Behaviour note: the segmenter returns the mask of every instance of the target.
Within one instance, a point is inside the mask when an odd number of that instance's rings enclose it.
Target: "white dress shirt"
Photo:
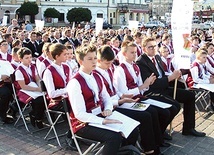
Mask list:
[[[142,95],[147,89],[148,91],[148,88],[143,90],[140,92],[138,88],[138,87],[132,89],[128,89],[127,85],[125,84],[127,83],[126,80],[126,76],[124,70],[120,65],[119,67],[117,67],[114,73],[114,85],[118,91],[122,93],[123,94],[133,94],[135,96],[141,93]],[[128,70],[133,78],[135,82],[139,86],[143,84],[140,73],[138,76],[137,76],[133,67],[132,64],[130,64],[124,61],[123,63],[125,64]]]
[[[78,65],[76,61],[72,59],[73,60],[67,60],[66,63],[69,67],[70,68],[70,72],[72,76],[76,74],[77,73],[79,69]]]
[[[39,62],[38,65],[39,65],[37,69],[38,69],[38,73],[40,77],[41,78],[42,78],[42,74],[47,67],[46,66],[44,62],[42,61],[43,62]],[[53,61],[47,58],[45,58],[51,65],[53,62]],[[38,60],[37,61],[38,63]]]
[[[66,83],[66,78],[62,64],[61,66],[60,66],[54,63],[52,63],[52,65],[61,76],[64,81],[65,88],[55,89],[55,86],[53,81],[53,77],[51,71],[48,69],[45,70],[43,76],[43,80],[47,89],[48,96],[51,98],[54,98],[62,96],[66,97],[67,96]]]
[[[113,90],[114,92],[113,88],[113,84],[110,79],[110,77],[107,71],[102,69],[98,67],[96,67],[96,70],[105,78],[108,83],[112,92]],[[115,95],[110,97],[113,105],[116,106],[118,105],[118,101],[120,98],[121,97],[117,94],[120,92],[116,90],[116,87],[115,89],[116,93]]]
[[[0,51],[0,53],[2,57],[2,59],[7,60],[7,57],[8,53],[4,53]]]
[[[193,81],[196,83],[204,84],[211,83],[209,81],[210,75],[207,71],[207,73],[205,73],[205,70],[203,66],[205,65],[203,64],[198,63],[201,71],[202,77],[202,79],[198,77],[200,76],[197,74],[199,74],[199,70],[197,66],[195,66],[192,68],[190,70],[192,77]]]
[[[36,66],[39,71],[38,67],[39,69],[40,65],[41,61],[38,59],[36,59]],[[41,55],[45,60],[45,56],[43,52]]]
[[[78,80],[74,78],[70,80],[67,86],[67,88],[68,94],[72,109],[74,114],[77,119],[83,122],[91,122],[99,124],[102,124],[103,120],[103,118],[97,116],[91,113],[86,112],[86,105],[82,92],[81,86]],[[112,110],[113,108],[110,97],[106,90],[103,83],[103,88],[100,95],[102,97],[103,105],[104,103],[104,107],[105,111],[107,109]],[[95,82],[93,86],[93,91],[97,91],[94,89],[98,89],[98,85],[97,85],[96,81],[92,75],[87,74],[80,70],[79,72],[81,76],[85,79],[87,84],[88,84],[94,80]],[[91,89],[90,87],[93,85],[89,85],[90,90]],[[97,97],[95,97],[95,100],[97,100]],[[90,80],[92,81],[87,81]]]

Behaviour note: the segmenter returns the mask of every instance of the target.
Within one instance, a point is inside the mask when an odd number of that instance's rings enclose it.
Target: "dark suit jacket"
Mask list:
[[[28,48],[32,51],[32,57],[39,57],[41,55],[42,51],[41,52],[39,46],[35,41],[36,48],[30,40],[29,42],[28,42],[25,44],[23,45]]]
[[[156,55],[155,58],[158,65],[162,73],[162,78],[158,78],[159,74],[158,71],[153,63],[148,56],[145,53],[138,57],[138,58],[136,62],[137,65],[139,66],[141,73],[142,80],[145,81],[153,72],[157,78],[154,83],[150,86],[149,90],[144,93],[146,94],[150,92],[159,93],[160,93],[165,90],[169,87],[168,77],[166,76],[162,65],[162,61],[159,55]]]

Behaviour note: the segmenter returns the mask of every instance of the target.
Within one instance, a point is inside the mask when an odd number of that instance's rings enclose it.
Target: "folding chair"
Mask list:
[[[64,136],[66,133],[58,135],[56,130],[55,125],[58,123],[62,123],[58,121],[60,120],[58,119],[60,119],[62,115],[65,115],[65,112],[60,111],[52,110],[48,108],[48,105],[46,97],[47,90],[45,85],[44,82],[45,81],[40,81],[41,90],[42,90],[43,97],[45,104],[45,108],[46,108],[45,110],[46,116],[48,120],[50,129],[49,130],[45,136],[44,139],[50,140],[56,138],[57,142],[60,147],[62,147],[59,139],[60,136]],[[53,137],[49,137],[48,139],[48,137],[50,134],[53,129],[53,131],[55,136]],[[51,114],[56,115],[58,116],[55,119],[55,120],[52,119]]]
[[[12,74],[10,76],[13,93],[13,96],[18,108],[19,114],[19,115],[15,123],[14,124],[15,128],[16,127],[18,126],[18,122],[21,120],[22,120],[25,127],[28,132],[30,132],[30,131],[26,122],[25,116],[24,113],[29,106],[30,106],[29,103],[24,105],[24,106],[22,109],[19,103],[18,96],[17,98],[15,86],[14,84],[15,80],[15,76],[16,75]]]
[[[187,76],[183,76],[181,81],[184,83],[186,91],[187,90],[192,91],[195,95],[195,107],[200,116],[202,116],[202,115],[197,104],[199,102],[202,108],[206,110],[208,109],[209,105],[209,104],[206,100],[208,96],[209,98],[209,95],[210,91],[204,89],[193,87],[195,86],[191,87],[188,87],[187,82],[186,84],[186,80]]]
[[[88,139],[78,136],[75,134],[74,134],[70,120],[71,119],[69,113],[67,106],[66,100],[64,98],[63,100],[63,104],[66,114],[70,129],[72,136],[73,139],[77,148],[79,154],[82,155],[86,155],[90,153],[93,153],[95,155],[101,154],[103,147],[104,146],[100,143],[102,142],[99,142]],[[89,143],[91,144],[83,153],[82,150],[80,148],[78,141],[79,140],[84,141]]]

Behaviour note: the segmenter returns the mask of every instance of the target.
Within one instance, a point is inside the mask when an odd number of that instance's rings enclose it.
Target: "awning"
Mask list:
[[[148,13],[150,11],[148,10],[136,9],[130,9],[130,12],[137,13]]]

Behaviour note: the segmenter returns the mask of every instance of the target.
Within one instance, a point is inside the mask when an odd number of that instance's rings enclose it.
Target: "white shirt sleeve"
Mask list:
[[[104,106],[104,110],[108,110],[107,109],[112,111],[113,110],[113,106],[112,101],[108,93],[104,84],[103,82],[103,88],[101,92],[101,96],[103,100]]]
[[[126,84],[126,78],[124,70],[120,67],[116,68],[116,69],[114,73],[114,85],[118,91],[122,93],[123,94],[133,94],[134,96],[140,94],[138,87],[137,87],[133,89],[128,89],[127,85]]]
[[[41,62],[37,65],[39,66],[38,69],[38,73],[40,77],[41,78],[42,78],[42,74],[43,72],[46,68],[45,64],[42,62]]]
[[[205,64],[207,69],[210,73],[214,74],[214,69],[208,61],[208,59]]]
[[[15,80],[18,81],[24,80],[24,77],[21,71],[20,70],[16,70],[15,73]]]
[[[79,83],[76,79],[73,79],[68,83],[67,87],[68,95],[72,109],[74,114],[77,119],[83,122],[90,122],[100,124],[102,124],[104,118],[99,117],[91,113],[86,112],[86,108],[85,104],[86,104],[83,96],[82,93],[81,87]]]
[[[210,79],[203,79],[199,78],[198,74],[199,70],[198,72],[198,67],[196,66],[192,68],[191,67],[190,71],[194,82],[197,83],[203,84],[210,83],[209,80]]]
[[[50,98],[54,98],[59,97],[63,95],[66,95],[67,93],[67,92],[66,88],[63,88],[55,90],[55,88],[52,75],[50,70],[48,69],[47,69],[44,71],[43,80],[47,89],[47,92]]]

